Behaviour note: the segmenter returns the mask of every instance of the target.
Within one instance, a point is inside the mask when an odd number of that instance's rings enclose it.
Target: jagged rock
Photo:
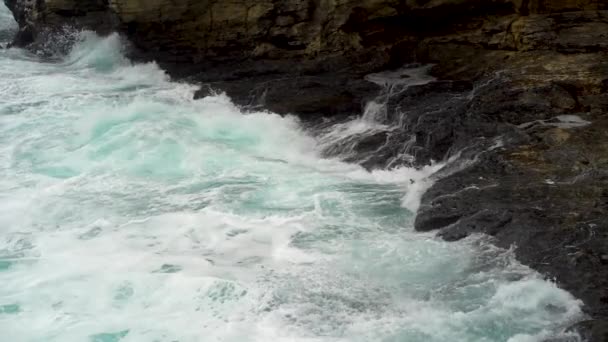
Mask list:
[[[13,44],[17,46],[26,46],[33,43],[43,41],[47,39],[52,31],[63,31],[65,27],[86,28],[90,28],[102,33],[108,33],[115,29],[117,23],[112,12],[108,11],[106,0],[48,0],[44,1],[36,0],[5,0],[5,4],[12,11],[20,29],[15,38]]]
[[[608,341],[608,320],[591,320],[580,323],[570,329],[581,332],[581,336],[584,341]]]
[[[370,93],[359,89],[374,88],[364,84],[363,75],[411,62],[438,63],[437,73],[445,78],[475,79],[517,51],[560,50],[567,52],[594,51],[608,47],[608,37],[605,33],[608,3],[600,0],[449,0],[420,1],[412,0],[294,0],[286,1],[270,0],[251,2],[242,0],[220,1],[164,0],[147,1],[123,0],[4,0],[19,22],[21,29],[14,44],[23,45],[42,40],[49,41],[48,32],[60,30],[65,26],[93,29],[101,33],[114,29],[123,32],[140,50],[132,55],[137,58],[158,60],[167,70],[180,69],[186,62],[192,67],[185,73],[192,77],[193,69],[201,70],[199,80],[216,89],[230,93],[238,104],[260,103],[259,94],[268,94],[263,104],[281,113],[319,114],[328,110],[336,114],[352,114],[360,110],[360,104]],[[342,86],[354,79],[352,90],[336,91],[336,84]],[[302,92],[301,100],[288,102],[283,99],[297,97]],[[248,82],[255,91],[244,91]],[[316,102],[313,97],[328,94]],[[259,90],[264,83],[268,89]],[[309,89],[301,92],[294,89]]]

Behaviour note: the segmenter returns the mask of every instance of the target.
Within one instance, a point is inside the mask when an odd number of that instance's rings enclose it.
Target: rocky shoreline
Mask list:
[[[262,107],[281,114],[293,113],[312,123],[324,117],[338,118],[362,113],[365,103],[383,91],[380,86],[365,79],[366,75],[414,63],[430,65],[434,82],[393,89],[386,101],[385,122],[401,127],[390,134],[383,132],[359,141],[353,150],[365,157],[357,160],[370,169],[407,164],[418,166],[460,155],[460,167],[440,177],[424,196],[415,225],[420,231],[439,230],[439,235],[448,240],[457,240],[478,232],[490,234],[501,248],[515,245],[518,259],[550,278],[585,302],[585,310],[592,319],[577,327],[590,341],[608,341],[608,2],[600,0],[358,0],[220,1],[161,0],[147,3],[127,0],[45,0],[4,0],[21,27],[13,44],[36,49],[48,41],[47,37],[67,26],[92,29],[100,33],[120,31],[136,46],[132,58],[156,61],[174,77],[202,84],[198,97],[214,91],[225,91],[236,103],[250,109]]]

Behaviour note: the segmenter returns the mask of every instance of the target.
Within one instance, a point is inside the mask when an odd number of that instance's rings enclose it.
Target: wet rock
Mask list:
[[[330,1],[295,0],[283,1],[269,0],[253,3],[246,1],[214,1],[164,0],[149,2],[125,0],[49,0],[43,1],[21,0],[4,0],[19,22],[20,30],[15,39],[15,45],[45,48],[43,43],[56,40],[48,37],[53,33],[63,35],[66,27],[92,29],[101,34],[116,30],[128,37],[139,50],[132,55],[138,59],[158,61],[176,77],[186,77],[205,85],[202,95],[211,87],[215,91],[225,91],[241,105],[262,105],[277,112],[310,115],[356,114],[373,87],[363,81],[366,74],[412,62],[437,63],[435,73],[445,79],[473,81],[502,64],[516,52],[536,51],[597,52],[608,46],[608,39],[603,29],[607,22],[608,3],[593,0],[549,1],[494,0],[434,1],[430,2],[386,0]],[[530,99],[529,106],[542,106],[544,101],[565,109],[577,104],[571,98],[554,93],[549,99],[539,96]],[[542,66],[539,62],[532,61],[527,67]]]
[[[571,328],[571,330],[576,331],[580,334],[582,339],[585,341],[608,341],[608,320],[590,320],[578,324]]]
[[[567,289],[586,303],[585,310],[594,317],[606,317],[608,294],[608,268],[602,258],[608,247],[608,220],[605,214],[608,210],[608,173],[607,119],[601,116],[593,118],[593,124],[584,127],[572,128],[564,132],[550,128],[529,133],[530,137],[528,144],[507,144],[492,153],[482,152],[472,166],[441,179],[424,195],[416,223],[417,229],[424,230],[440,229],[440,235],[449,240],[459,239],[474,233],[484,233],[494,236],[498,245],[507,248],[515,246],[518,259],[552,278],[556,278],[559,285]],[[547,134],[559,137],[546,140]],[[450,222],[441,218],[455,218]]]
[[[339,115],[354,115],[360,113],[364,107],[367,100],[373,99],[376,94],[380,91],[380,87],[361,78],[354,78],[350,75],[330,74],[316,75],[284,74],[279,77],[267,76],[247,78],[230,81],[213,81],[206,83],[202,83],[200,90],[196,92],[195,99],[218,93],[223,92],[232,98],[235,103],[249,109],[262,109],[281,114],[292,114],[296,113],[304,117],[308,116]]]
[[[67,27],[92,29],[102,34],[113,31],[117,23],[114,14],[107,7],[107,1],[101,0],[86,0],[82,1],[68,0],[45,1],[23,0],[5,0],[5,4],[13,13],[16,20],[19,25],[19,29],[13,41],[14,46],[24,47],[33,44],[35,49],[35,44],[48,43],[49,34],[56,32],[61,36]]]

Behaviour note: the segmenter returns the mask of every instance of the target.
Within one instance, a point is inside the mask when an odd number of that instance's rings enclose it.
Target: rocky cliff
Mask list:
[[[263,0],[254,2],[238,0],[5,0],[21,27],[14,44],[34,46],[66,26],[92,29],[102,33],[117,30],[128,36],[137,48],[132,57],[156,60],[174,76],[203,84],[199,97],[216,90],[226,91],[237,103],[247,107],[262,106],[278,113],[297,113],[314,126],[317,118],[359,114],[365,102],[378,94],[382,87],[367,81],[364,75],[413,63],[433,64],[431,71],[437,82],[400,88],[386,101],[386,121],[401,128],[359,140],[353,159],[370,168],[393,166],[399,163],[421,164],[460,156],[425,195],[415,224],[419,230],[440,229],[440,235],[452,241],[480,231],[496,237],[496,243],[502,247],[517,246],[518,257],[585,301],[587,311],[595,320],[585,324],[585,332],[598,341],[607,340],[608,302],[608,0]],[[404,155],[415,156],[414,160],[398,158]]]

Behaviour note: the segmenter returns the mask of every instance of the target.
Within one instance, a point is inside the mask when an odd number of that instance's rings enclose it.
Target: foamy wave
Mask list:
[[[194,85],[174,83],[154,64],[133,64],[122,57],[120,37],[114,35],[103,39],[86,33],[63,63],[38,63],[19,49],[0,55],[0,114],[0,328],[4,339],[12,341],[270,341],[525,341],[557,334],[581,316],[579,301],[516,262],[510,252],[497,249],[476,236],[454,244],[413,232],[412,221],[421,195],[441,163],[421,169],[403,168],[370,172],[357,165],[321,156],[324,142],[309,135],[295,118],[260,112],[244,114],[223,94],[193,101]],[[334,137],[352,136],[379,125],[368,120],[335,127]]]

